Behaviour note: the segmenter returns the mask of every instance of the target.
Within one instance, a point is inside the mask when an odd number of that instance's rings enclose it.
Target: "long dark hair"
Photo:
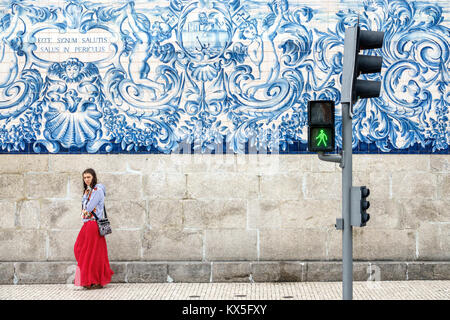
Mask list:
[[[88,186],[87,185],[84,181],[84,175],[87,174],[91,174],[93,178],[91,187],[94,187],[97,183],[97,177],[96,173],[93,168],[89,168],[85,170],[84,170],[82,174],[83,186],[84,189],[83,193],[85,192]]]

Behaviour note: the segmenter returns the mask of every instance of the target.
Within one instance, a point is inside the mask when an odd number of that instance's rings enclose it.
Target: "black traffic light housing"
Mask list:
[[[312,101],[308,101],[308,150],[311,152],[331,152],[335,150],[335,106],[334,101],[328,100],[314,100]]]
[[[367,225],[365,224],[369,221],[370,217],[366,210],[370,207],[370,203],[367,199],[370,194],[370,190],[365,186],[359,187],[352,187],[351,194],[351,226],[362,227]]]
[[[358,26],[349,28],[346,30],[344,46],[343,76],[342,97],[342,102],[354,104],[358,99],[380,97],[381,81],[366,80],[358,79],[361,74],[376,73],[381,72],[382,66],[382,56],[366,55],[359,54],[359,50],[382,48],[384,35],[384,32],[363,30]]]

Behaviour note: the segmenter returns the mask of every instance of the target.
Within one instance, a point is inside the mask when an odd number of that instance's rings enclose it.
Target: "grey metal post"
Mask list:
[[[352,123],[353,109],[352,90],[355,65],[355,55],[357,51],[357,47],[358,27],[350,27],[345,30],[344,51],[342,85],[341,91],[342,97],[341,103],[342,107],[342,144],[343,148],[342,189],[342,217],[343,221],[342,242],[343,276],[343,300],[352,300],[353,282],[352,230],[351,219],[351,199],[352,177]]]
[[[345,32],[343,64],[341,97],[342,113],[342,155],[326,155],[323,153],[319,153],[319,159],[326,161],[339,162],[342,169],[342,219],[336,219],[336,228],[342,231],[343,286],[343,300],[352,300],[353,278],[352,232],[351,209],[352,203],[351,199],[352,189],[352,129],[353,103],[360,98],[369,98],[378,97],[380,92],[381,81],[359,80],[355,78],[361,73],[375,73],[381,71],[382,61],[381,57],[360,55],[356,56],[361,49],[373,49],[382,47],[384,32],[359,30],[359,26],[347,28]],[[364,226],[355,221],[355,226]]]
[[[351,102],[342,104],[342,119],[343,123],[342,130],[343,157],[342,180],[342,216],[343,220],[342,243],[343,275],[343,300],[352,300],[353,265],[352,244],[351,206],[352,170],[352,119],[350,115]]]

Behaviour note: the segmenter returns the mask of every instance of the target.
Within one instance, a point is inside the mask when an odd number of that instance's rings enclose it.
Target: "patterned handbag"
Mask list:
[[[98,219],[98,218],[93,211],[91,212],[94,216],[97,221],[100,236],[104,236],[108,234],[112,233],[112,231],[109,220],[108,220],[106,211],[106,207],[104,207],[104,211],[105,217],[104,219]]]

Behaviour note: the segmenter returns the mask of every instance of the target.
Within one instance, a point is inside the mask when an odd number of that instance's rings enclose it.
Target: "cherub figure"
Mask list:
[[[149,78],[150,68],[148,60],[150,59],[155,48],[160,42],[170,38],[171,34],[171,27],[165,23],[155,22],[151,28],[148,20],[139,19],[137,14],[134,9],[134,2],[129,2],[126,11],[128,19],[128,23],[133,33],[135,44],[132,52],[129,57],[129,74],[131,79],[135,84],[144,86],[156,92],[160,95],[165,92],[165,85]]]
[[[59,106],[61,111],[66,109],[71,112],[82,111],[86,109],[87,104],[91,104],[97,97],[99,89],[99,73],[98,69],[94,64],[90,63],[85,64],[76,58],[71,58],[61,63],[53,63],[49,68],[44,90],[44,95],[50,97],[54,106]],[[83,80],[89,80],[85,84]]]
[[[267,20],[262,24],[264,29],[260,36],[258,33],[257,23],[256,19],[245,21],[239,26],[239,38],[247,42],[249,42],[247,46],[248,50],[248,56],[250,60],[255,67],[253,71],[254,79],[243,84],[242,87],[243,92],[248,94],[253,95],[256,90],[261,87],[271,83],[278,79],[280,70],[280,65],[273,40],[275,37],[281,22],[284,8],[279,1],[273,1],[270,5],[275,15],[275,21],[269,26]]]
[[[14,3],[11,8],[12,14],[7,14],[0,19],[0,87],[6,87],[14,81],[18,73],[17,55],[16,50],[18,47],[18,42],[22,42],[20,38],[15,38],[19,23],[19,19],[22,9],[18,4]]]
[[[72,146],[80,147],[84,145],[86,141],[95,139],[97,130],[101,127],[99,120],[102,116],[101,111],[101,81],[98,69],[93,63],[84,63],[75,58],[71,58],[66,61],[59,63],[53,63],[48,70],[43,93],[43,101],[49,110],[44,113],[46,120],[45,129],[51,139],[59,141],[63,147],[68,148]]]

